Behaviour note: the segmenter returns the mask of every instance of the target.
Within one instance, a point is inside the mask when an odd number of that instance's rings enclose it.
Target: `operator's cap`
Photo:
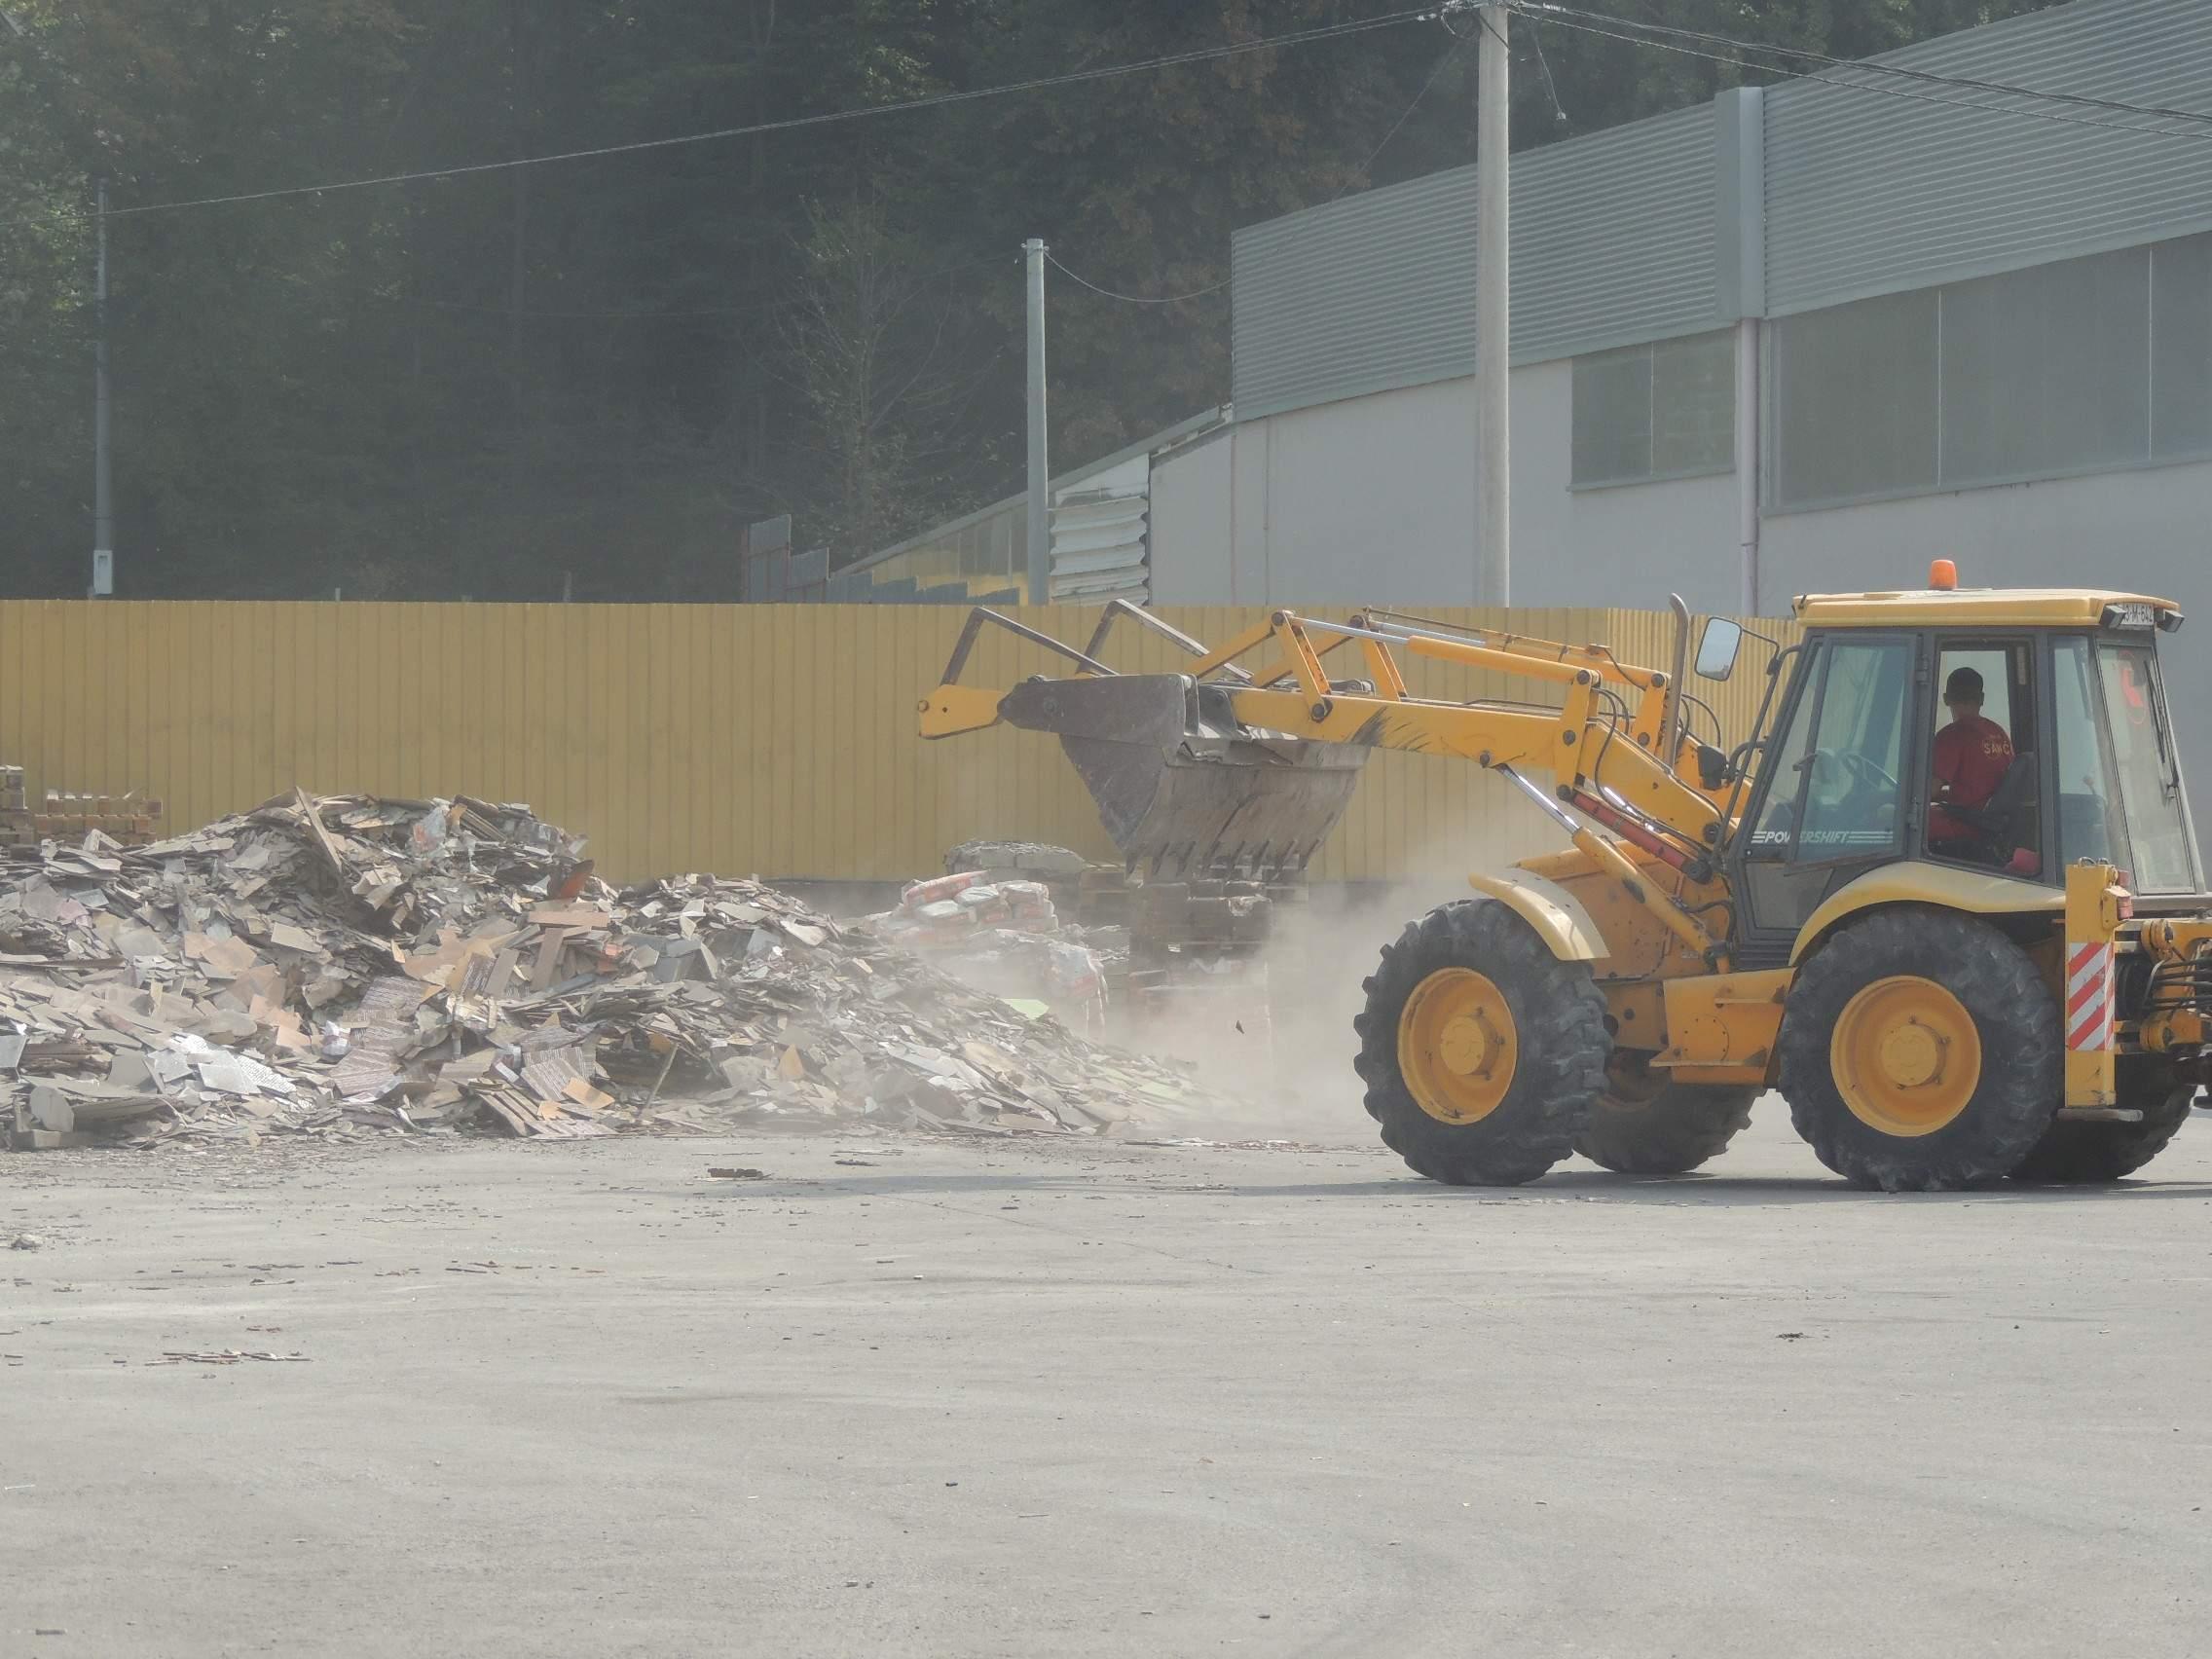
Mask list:
[[[1963,666],[1953,670],[1946,680],[1943,693],[1945,702],[1964,702],[1980,703],[1985,700],[1984,681],[1978,671],[1971,667]]]

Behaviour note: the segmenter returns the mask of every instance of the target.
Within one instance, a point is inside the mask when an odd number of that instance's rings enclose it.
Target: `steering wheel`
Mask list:
[[[1898,780],[1864,755],[1854,751],[1822,751],[1836,755],[1849,770],[1856,772],[1862,781],[1873,783],[1894,793],[1900,789]]]

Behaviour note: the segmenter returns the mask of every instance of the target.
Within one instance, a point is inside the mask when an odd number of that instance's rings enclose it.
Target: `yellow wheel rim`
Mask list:
[[[1978,1030],[1966,1007],[1939,983],[1915,976],[1898,976],[1875,981],[1855,994],[1838,1018],[1831,1036],[1831,1070],[1845,1104],[1862,1123],[1892,1137],[1919,1137],[1943,1128],[1964,1111],[1978,1087],[1982,1058]]]
[[[1427,1115],[1449,1124],[1466,1124],[1481,1121],[1497,1108],[1512,1086],[1517,1060],[1517,1037],[1512,1014],[1500,990],[1490,978],[1469,969],[1450,968],[1434,971],[1416,987],[1401,1013],[1397,1036],[1400,1071],[1414,1099]]]

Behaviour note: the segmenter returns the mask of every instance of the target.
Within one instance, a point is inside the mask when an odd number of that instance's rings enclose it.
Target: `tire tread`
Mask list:
[[[1363,983],[1368,1003],[1353,1024],[1361,1043],[1353,1064],[1365,1087],[1364,1104],[1388,1146],[1420,1175],[1451,1185],[1518,1185],[1540,1176],[1570,1154],[1603,1089],[1610,1041],[1605,1028],[1606,1005],[1586,964],[1561,962],[1523,920],[1496,900],[1481,899],[1445,903],[1408,926]],[[1428,974],[1456,965],[1487,974],[1506,997],[1517,1023],[1516,1076],[1505,1099],[1490,1118],[1456,1126],[1431,1118],[1412,1099],[1398,1066],[1397,1032],[1400,1010]]]
[[[1668,1083],[1650,1102],[1634,1106],[1607,1090],[1576,1142],[1576,1152],[1604,1167],[1623,1174],[1659,1175],[1686,1173],[1718,1157],[1748,1124],[1759,1090],[1753,1088]]]
[[[1780,1040],[1781,1087],[1796,1128],[1823,1163],[1857,1186],[1892,1192],[1956,1190],[1986,1185],[2010,1175],[2050,1127],[2063,1095],[2061,1025],[2056,998],[2022,947],[1987,922],[1927,906],[1897,906],[1846,925],[1805,964],[1791,986]],[[1831,1073],[1830,1042],[1833,1025],[1852,996],[1866,983],[1896,974],[1916,974],[1943,985],[1972,1013],[1980,1035],[1983,1070],[1975,1094],[1958,1120],[1925,1137],[1889,1136],[1860,1122],[1845,1104]]]

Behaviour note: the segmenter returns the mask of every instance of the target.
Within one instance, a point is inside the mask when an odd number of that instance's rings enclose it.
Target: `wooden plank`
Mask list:
[[[295,803],[334,873],[346,884],[350,885],[350,868],[340,854],[333,839],[320,820],[318,809],[302,789],[295,785],[294,792]]]
[[[534,925],[577,930],[605,929],[613,926],[613,916],[609,911],[592,905],[570,905],[555,902],[543,902],[534,905],[529,918]]]
[[[547,930],[533,971],[530,987],[532,994],[539,994],[549,988],[555,979],[563,952],[571,937],[571,930],[565,927],[554,927]]]

